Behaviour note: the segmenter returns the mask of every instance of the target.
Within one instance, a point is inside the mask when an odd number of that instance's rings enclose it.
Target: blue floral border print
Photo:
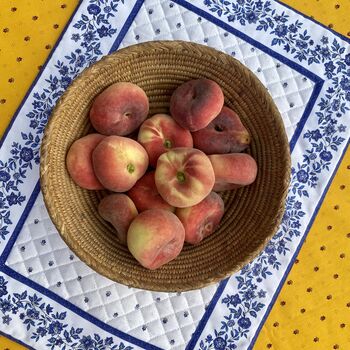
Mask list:
[[[346,126],[341,122],[350,109],[350,53],[345,54],[345,49],[335,37],[331,42],[327,36],[323,36],[320,42],[314,42],[307,30],[303,28],[303,22],[299,20],[292,21],[284,11],[279,13],[272,6],[270,1],[252,0],[239,0],[235,1],[219,0],[204,0],[203,4],[213,13],[219,17],[225,16],[229,22],[239,21],[242,26],[254,26],[257,31],[267,32],[272,35],[271,46],[282,46],[285,52],[293,54],[293,58],[301,62],[306,61],[308,65],[317,64],[322,65],[325,77],[328,81],[329,85],[327,92],[318,104],[318,110],[315,115],[318,122],[318,127],[304,133],[303,138],[309,142],[309,146],[305,151],[302,162],[298,162],[292,169],[292,175],[290,188],[280,229],[264,250],[254,261],[243,268],[235,278],[239,292],[233,295],[226,295],[221,299],[221,303],[227,306],[227,313],[223,318],[220,325],[211,333],[206,335],[199,345],[202,350],[214,349],[218,350],[235,349],[240,338],[247,338],[252,324],[251,319],[257,317],[260,310],[265,307],[264,300],[267,291],[259,287],[260,283],[281,266],[278,256],[287,254],[290,250],[288,246],[294,236],[300,236],[300,220],[305,214],[301,199],[309,196],[310,191],[315,191],[318,184],[320,172],[329,171],[330,162],[341,145],[346,141],[342,135],[346,130]]]
[[[330,42],[328,37],[324,36],[318,44],[314,42],[300,20],[292,22],[285,12],[278,13],[272,6],[270,1],[242,0],[233,1],[217,0],[206,0],[202,3],[217,17],[225,17],[230,22],[238,21],[243,26],[255,26],[256,30],[266,32],[272,35],[271,46],[282,46],[284,51],[292,54],[295,59],[301,62],[306,61],[308,65],[321,64],[329,84],[327,92],[318,105],[318,110],[315,115],[318,120],[318,129],[308,130],[302,137],[310,143],[302,160],[292,170],[292,181],[281,228],[266,248],[254,262],[244,268],[236,278],[239,290],[238,294],[222,296],[221,303],[227,306],[227,312],[219,326],[200,343],[200,349],[235,349],[240,338],[247,337],[251,327],[251,319],[256,317],[265,306],[264,301],[267,292],[259,287],[260,283],[280,267],[278,256],[287,254],[289,250],[288,246],[294,236],[300,236],[300,220],[305,214],[301,200],[317,187],[320,172],[329,171],[329,166],[334,154],[345,141],[342,135],[347,130],[341,121],[349,110],[350,92],[350,54],[345,55],[345,48],[335,39]],[[26,172],[39,162],[39,147],[42,134],[54,103],[78,73],[86,66],[94,62],[101,53],[99,39],[115,34],[115,29],[110,26],[109,18],[114,17],[122,0],[90,0],[85,13],[81,17],[73,26],[76,30],[70,39],[80,44],[81,47],[66,55],[64,60],[57,61],[55,67],[59,70],[60,76],[51,76],[46,81],[48,86],[40,93],[34,93],[33,111],[27,114],[32,132],[21,134],[22,142],[13,143],[10,158],[5,162],[0,161],[0,237],[4,240],[9,233],[7,225],[11,224],[10,208],[15,205],[20,205],[26,200],[17,187],[26,177]],[[27,321],[27,327],[33,327],[33,339],[37,340],[42,336],[64,340],[66,336],[71,337],[73,343],[69,345],[68,349],[88,349],[95,345],[99,349],[123,349],[124,344],[114,345],[109,338],[83,336],[81,331],[66,329],[61,321],[66,317],[65,313],[55,313],[35,295],[7,295],[6,281],[0,278],[0,309],[3,313],[2,324],[10,325],[11,320],[10,313],[14,314],[21,309],[15,307],[23,298],[23,322]],[[41,316],[40,305],[58,327],[47,327],[45,334],[43,325],[38,323]],[[57,345],[55,340],[47,341],[53,350]],[[36,301],[38,305],[33,306]],[[57,334],[61,336],[52,337]]]
[[[133,346],[127,346],[122,342],[116,345],[112,337],[102,337],[98,334],[88,335],[84,334],[83,328],[70,327],[65,322],[66,312],[56,312],[50,304],[43,302],[42,298],[38,297],[35,293],[30,296],[27,292],[10,294],[7,289],[8,280],[7,282],[2,275],[0,278],[0,310],[2,314],[1,318],[3,324],[9,326],[12,320],[11,316],[18,314],[20,319],[26,327],[27,332],[31,331],[31,338],[36,342],[41,339],[45,339],[47,343],[46,345],[52,349],[68,350],[87,350],[91,349],[106,350],[132,350]]]

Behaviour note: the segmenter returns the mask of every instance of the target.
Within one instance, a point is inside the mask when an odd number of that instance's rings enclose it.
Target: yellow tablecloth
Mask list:
[[[350,221],[348,217],[350,212],[350,150],[348,149],[313,225],[294,265],[267,320],[260,333],[254,349],[280,349],[285,350],[294,349],[350,349]],[[78,3],[78,0],[33,0],[29,1],[13,0],[1,4],[0,19],[0,135],[4,132],[14,113],[51,50],[68,20]],[[310,16],[339,32],[350,37],[350,24],[349,20],[350,0],[285,0],[284,2],[305,14]],[[3,337],[0,337],[0,349],[24,349],[23,347]]]

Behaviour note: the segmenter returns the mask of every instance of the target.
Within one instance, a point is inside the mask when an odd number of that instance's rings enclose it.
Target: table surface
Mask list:
[[[339,167],[311,229],[294,265],[259,335],[254,349],[350,349],[350,285],[348,277],[350,270],[350,223],[347,217],[350,210],[350,150],[348,149]],[[75,0],[33,0],[29,1],[9,0],[0,12],[0,135],[2,135],[32,82],[38,73],[79,1]],[[284,2],[303,13],[332,28],[343,35],[350,37],[350,23],[348,19],[350,0],[285,0]],[[3,337],[0,337],[0,349],[24,349],[23,347]]]

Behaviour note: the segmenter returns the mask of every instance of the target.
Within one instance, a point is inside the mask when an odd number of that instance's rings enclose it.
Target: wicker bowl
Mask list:
[[[235,59],[223,53],[201,45],[177,41],[145,43],[128,47],[104,58],[84,71],[71,85],[58,102],[46,128],[41,148],[41,165],[40,169],[41,187],[48,212],[59,233],[70,248],[83,261],[99,273],[115,281],[134,287],[159,291],[183,291],[199,288],[218,281],[238,270],[258,254],[276,231],[281,219],[290,176],[290,155],[288,142],[281,116],[266,89],[250,71]],[[90,191],[79,188],[71,179],[65,167],[66,153],[73,141],[92,131],[88,113],[94,97],[111,84],[120,81],[130,81],[145,89],[150,101],[150,115],[167,112],[171,94],[177,86],[186,81],[201,77],[205,77],[214,80],[222,87],[225,97],[225,104],[236,111],[251,134],[252,142],[248,151],[257,161],[259,170],[256,181],[251,185],[238,190],[221,192],[225,205],[225,214],[219,227],[214,233],[197,246],[186,245],[178,258],[153,272],[141,267],[124,246],[119,243],[111,226],[98,215],[97,208],[99,201],[106,193],[102,191]]]

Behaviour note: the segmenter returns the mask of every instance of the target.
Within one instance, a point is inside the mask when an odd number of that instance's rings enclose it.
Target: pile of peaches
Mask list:
[[[157,114],[147,118],[149,111],[149,102],[146,93],[137,85],[127,82],[115,83],[100,93],[93,102],[89,115],[92,126],[97,132],[85,136],[77,140],[71,145],[66,158],[67,169],[74,182],[82,188],[93,190],[107,189],[111,192],[99,202],[98,212],[102,218],[112,224],[121,243],[126,244],[130,252],[143,267],[153,270],[176,258],[183,248],[184,243],[197,244],[216,230],[224,213],[224,204],[221,196],[215,192],[234,189],[250,184],[255,180],[257,173],[257,164],[249,154],[242,153],[250,143],[250,135],[235,112],[224,105],[224,95],[219,85],[210,79],[198,79],[185,82],[174,91],[170,100],[170,114]]]

